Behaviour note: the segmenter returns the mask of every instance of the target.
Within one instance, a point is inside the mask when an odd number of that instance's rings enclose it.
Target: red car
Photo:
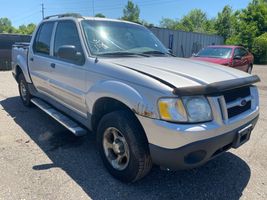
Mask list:
[[[250,73],[252,72],[254,57],[250,52],[243,47],[239,46],[233,46],[218,45],[214,46],[209,46],[200,50],[200,52],[193,56],[191,59],[205,61],[223,65],[231,67]]]

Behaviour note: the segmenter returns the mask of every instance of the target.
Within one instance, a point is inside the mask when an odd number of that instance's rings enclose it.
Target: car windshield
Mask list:
[[[105,56],[129,56],[133,55],[138,56],[168,56],[168,51],[158,39],[154,35],[154,34],[144,27],[140,25],[129,23],[125,23],[116,21],[94,20],[83,20],[82,25],[86,38],[89,47],[92,55]]]
[[[230,58],[232,50],[231,48],[219,47],[206,47],[208,48],[204,48],[195,56],[198,57],[203,57],[220,58]]]

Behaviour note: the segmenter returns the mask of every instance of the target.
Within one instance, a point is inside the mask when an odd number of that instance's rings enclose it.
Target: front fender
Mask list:
[[[155,118],[156,118],[156,113],[155,109],[145,96],[143,95],[134,88],[131,86],[119,81],[109,80],[108,81],[104,81],[97,84],[91,88],[87,95],[88,95],[86,99],[87,101],[88,108],[92,111],[94,105],[97,100],[106,97],[114,99],[120,101],[137,114],[148,117]]]

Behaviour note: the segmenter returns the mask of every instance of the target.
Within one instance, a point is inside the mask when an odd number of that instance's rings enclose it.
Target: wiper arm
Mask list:
[[[176,56],[172,54],[167,52],[163,52],[155,50],[153,51],[146,51],[141,53],[146,54],[154,55],[152,54],[157,55],[169,55],[174,57]]]
[[[98,56],[129,56],[136,55],[145,57],[149,57],[150,56],[142,53],[137,53],[122,51],[119,52],[110,52],[98,54]]]

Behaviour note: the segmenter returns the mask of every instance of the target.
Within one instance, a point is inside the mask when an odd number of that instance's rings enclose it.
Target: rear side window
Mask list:
[[[50,49],[50,43],[53,30],[54,24],[54,22],[49,22],[42,24],[37,33],[33,47],[33,49],[34,53],[38,53],[42,54],[49,55]]]
[[[73,21],[59,21],[57,25],[54,42],[54,56],[60,59],[61,59],[58,53],[60,48],[62,47],[71,46],[73,47],[79,56],[75,57],[71,57],[63,59],[63,60],[68,61],[75,64],[80,63],[82,63],[83,57],[83,52],[79,36],[78,31],[76,25]]]

